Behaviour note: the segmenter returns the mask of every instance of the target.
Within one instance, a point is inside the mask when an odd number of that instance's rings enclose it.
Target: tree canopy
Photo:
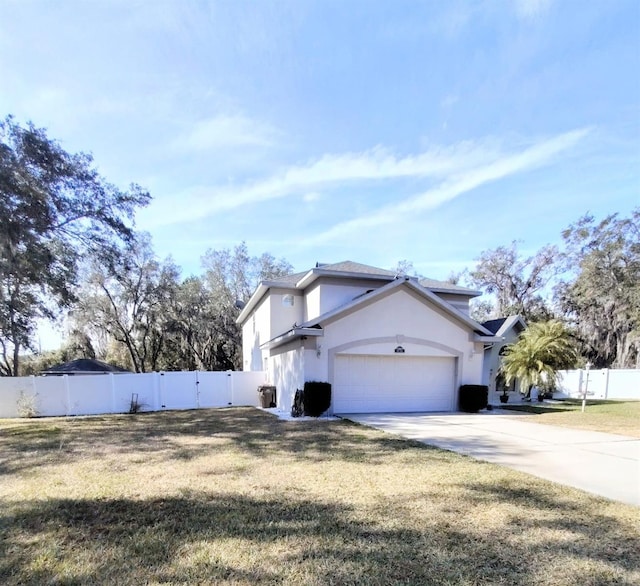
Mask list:
[[[237,301],[246,301],[253,292],[259,281],[279,276],[292,270],[291,265],[283,259],[277,260],[268,253],[252,258],[244,242],[232,249],[210,250],[202,258],[204,273],[181,280],[178,267],[169,259],[160,262],[153,251],[149,237],[141,234],[135,246],[123,248],[120,255],[109,262],[94,262],[73,311],[75,329],[84,332],[93,340],[102,340],[102,352],[114,362],[140,372],[157,370],[232,370],[241,368],[241,332],[236,320],[240,311]]]
[[[611,214],[598,223],[591,214],[585,216],[565,230],[562,235],[565,242],[564,265],[569,277],[560,283],[555,292],[561,311],[578,335],[582,345],[582,352],[595,366],[640,367],[640,208],[636,208],[628,218],[622,218],[617,214]]]
[[[518,314],[523,316],[528,323],[554,318],[563,322],[574,336],[581,354],[597,367],[640,368],[640,208],[635,208],[628,217],[612,214],[599,221],[588,213],[562,232],[563,243],[562,247],[546,246],[536,253],[525,258],[519,251],[517,243],[483,252],[477,260],[476,268],[465,275],[469,284],[480,289],[491,297],[475,301],[472,316],[479,320]]]
[[[20,349],[32,347],[36,318],[53,316],[57,308],[69,306],[74,299],[74,287],[77,282],[77,262],[80,257],[99,250],[103,256],[119,242],[130,242],[133,237],[133,218],[135,209],[148,203],[151,196],[137,185],[131,185],[128,190],[122,190],[107,182],[94,167],[91,155],[83,153],[71,154],[47,136],[46,132],[30,123],[23,127],[10,116],[0,123],[0,373],[14,375],[18,372]]]
[[[469,273],[470,284],[495,297],[494,317],[520,315],[528,321],[550,318],[551,311],[543,295],[544,289],[555,275],[558,269],[555,260],[558,254],[557,248],[553,246],[546,246],[532,256],[523,257],[515,241],[508,246],[500,246],[495,249],[482,252],[477,261],[476,268]],[[492,313],[486,305],[482,310],[488,314]]]

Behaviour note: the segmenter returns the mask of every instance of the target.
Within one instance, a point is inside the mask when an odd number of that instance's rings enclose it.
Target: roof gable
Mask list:
[[[306,328],[315,327],[327,321],[335,318],[355,308],[360,305],[387,294],[395,288],[404,287],[408,287],[419,295],[428,300],[455,319],[481,335],[487,336],[491,336],[492,332],[468,316],[440,298],[435,294],[426,288],[422,286],[414,279],[407,277],[396,279],[384,286],[374,290],[369,293],[358,296],[350,302],[317,317],[301,325],[301,327]]]
[[[340,279],[356,279],[386,281],[392,282],[397,279],[408,279],[422,287],[437,293],[446,293],[457,294],[472,297],[479,296],[481,292],[449,283],[425,278],[418,282],[417,278],[398,275],[395,271],[380,268],[348,260],[336,263],[317,263],[315,267],[309,270],[262,281],[241,312],[236,321],[241,324],[245,322],[260,300],[270,288],[286,288],[304,290],[316,280],[321,277]]]

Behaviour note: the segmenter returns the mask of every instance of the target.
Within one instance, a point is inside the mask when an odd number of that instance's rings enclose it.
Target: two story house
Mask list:
[[[261,282],[237,319],[243,334],[243,370],[266,370],[268,380],[277,387],[277,407],[289,411],[296,389],[303,387],[305,381],[326,381],[332,384],[332,412],[337,413],[451,411],[457,409],[457,389],[462,384],[482,384],[484,349],[499,339],[469,316],[469,300],[481,293],[470,289],[430,279],[420,279],[349,261],[332,264],[319,264],[307,271]]]

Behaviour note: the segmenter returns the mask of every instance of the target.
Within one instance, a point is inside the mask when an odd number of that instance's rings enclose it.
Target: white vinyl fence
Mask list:
[[[554,393],[555,398],[581,398],[586,389],[587,399],[603,399],[616,400],[635,399],[640,400],[640,369],[611,369],[589,370],[587,375],[587,369],[563,371],[557,372],[557,389]]]
[[[141,406],[141,411],[153,411],[235,406],[257,406],[259,402],[258,387],[265,382],[265,372],[198,372],[194,371],[134,374],[119,374],[63,376],[0,377],[0,418],[21,417],[21,406],[33,406],[38,416],[61,416],[118,413],[128,412],[134,397]]]

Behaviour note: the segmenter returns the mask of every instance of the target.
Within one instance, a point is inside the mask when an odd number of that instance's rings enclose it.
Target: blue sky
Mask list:
[[[316,263],[349,259],[388,268],[407,258],[424,275],[439,279],[471,265],[481,251],[518,239],[526,252],[560,240],[560,231],[588,211],[599,217],[615,212],[625,214],[640,203],[640,2],[520,0],[508,1],[251,1],[0,1],[0,112],[44,127],[70,151],[92,151],[103,175],[121,187],[136,181],[150,190],[154,202],[138,215],[138,228],[151,232],[159,256],[171,255],[187,274],[200,272],[200,258],[206,249],[232,247],[245,239],[252,255],[268,251],[302,270]]]

